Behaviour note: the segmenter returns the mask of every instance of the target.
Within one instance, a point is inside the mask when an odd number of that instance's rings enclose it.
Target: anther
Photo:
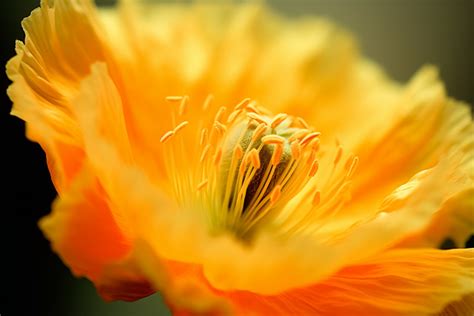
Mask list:
[[[220,164],[222,156],[222,150],[220,147],[219,149],[215,154],[214,159],[214,163],[216,166]]]
[[[299,159],[301,152],[301,147],[299,143],[300,142],[294,141],[296,142],[292,142],[290,146],[291,150],[292,156],[295,160]]]
[[[341,146],[338,146],[337,152],[334,160],[334,165],[337,165],[340,160],[342,156],[343,150]]]
[[[320,133],[318,132],[314,132],[309,134],[304,137],[300,144],[303,146],[307,144],[314,139],[319,136],[320,136]]]
[[[197,189],[199,191],[205,187],[205,185],[206,187],[209,181],[207,179],[205,180],[204,180],[200,183],[198,184]]]
[[[279,145],[275,145],[274,151],[273,152],[271,161],[272,165],[276,166],[280,163],[283,151],[283,146]]]
[[[247,117],[256,121],[259,123],[265,123],[266,125],[266,122],[261,116],[257,114],[252,112],[248,112],[247,115]]]
[[[310,177],[314,177],[319,168],[319,164],[318,160],[314,160],[311,166],[308,176]]]
[[[200,139],[200,146],[204,145],[204,143],[205,143],[207,139],[207,135],[208,131],[205,127],[203,130],[202,128]]]
[[[290,136],[288,140],[291,142],[295,140],[297,140],[301,139],[310,133],[310,131],[306,130],[300,130],[298,131],[297,131]]]
[[[177,126],[175,127],[174,132],[176,133],[180,130],[182,129],[190,123],[188,121],[184,121],[182,122]]]
[[[284,113],[279,113],[281,114],[276,115],[271,122],[270,125],[272,129],[276,128],[279,125],[285,120],[288,118],[288,115]]]
[[[234,109],[237,110],[243,109],[247,107],[246,106],[250,103],[251,99],[250,98],[246,98],[241,101],[241,102],[236,105]]]
[[[214,99],[214,96],[211,94],[207,96],[204,102],[202,107],[203,111],[206,111],[209,107],[211,103]]]
[[[255,148],[251,150],[249,154],[249,157],[253,167],[256,169],[259,169],[261,165],[260,159],[259,156],[258,152]]]
[[[221,135],[225,133],[227,129],[226,126],[218,121],[215,121],[214,124],[214,126]]]
[[[211,146],[209,145],[211,144],[207,144],[204,149],[200,157],[200,161],[201,163],[204,162],[205,158],[206,158],[207,154],[209,151]]]
[[[248,104],[245,109],[247,112],[251,112],[257,114],[259,114],[259,112],[257,108],[255,106],[256,103],[254,102],[252,102]]]
[[[260,123],[255,129],[253,134],[252,137],[252,141],[255,141],[260,138],[263,133],[267,130],[267,127],[266,123]]]
[[[237,145],[234,149],[234,154],[233,152],[234,158],[238,160],[242,158],[243,154],[243,150],[241,146],[239,145]]]
[[[227,120],[227,124],[232,124],[235,120],[242,112],[243,110],[241,109],[239,110],[234,110],[229,116]]]
[[[315,206],[319,205],[321,200],[321,195],[320,191],[316,191],[314,194],[312,201],[312,205]]]
[[[183,96],[168,96],[164,99],[167,101],[172,102],[177,102],[182,100],[183,98]]]
[[[222,106],[222,108],[221,106],[216,114],[214,121],[219,122],[221,122],[224,115],[227,109],[225,108],[227,107]]]
[[[347,177],[351,177],[354,173],[358,165],[359,159],[360,158],[356,156],[352,161],[352,162],[349,168],[347,175]]]
[[[167,142],[175,133],[174,131],[169,131],[167,132],[160,138],[160,142],[163,143]]]
[[[308,129],[309,129],[309,125],[307,123],[303,118],[299,117],[297,117],[297,120],[303,128]]]
[[[273,189],[271,193],[270,200],[271,204],[275,204],[279,199],[281,195],[281,185],[277,184],[279,185],[276,185],[274,189]]]
[[[265,144],[275,144],[280,145],[284,144],[285,140],[285,138],[278,135],[267,135],[262,137],[262,142]]]
[[[177,113],[181,116],[184,115],[184,114],[186,110],[187,105],[189,98],[188,96],[184,96],[181,100],[179,107],[179,112]]]

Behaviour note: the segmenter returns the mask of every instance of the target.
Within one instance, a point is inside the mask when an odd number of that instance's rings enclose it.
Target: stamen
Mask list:
[[[314,132],[305,136],[303,139],[300,143],[303,146],[307,144],[314,139],[319,136],[320,136],[320,133],[318,132]]]
[[[254,102],[252,102],[248,104],[245,109],[247,112],[251,112],[257,114],[259,114],[260,113],[258,109],[255,107],[256,103]]]
[[[296,132],[291,136],[290,136],[288,140],[291,142],[295,141],[293,140],[297,140],[301,139],[310,133],[310,131],[308,130],[300,130]]]
[[[247,167],[249,162],[249,157],[248,155],[249,154],[245,155],[239,167],[239,172],[241,176],[243,176]]]
[[[242,158],[243,154],[243,150],[241,146],[239,145],[237,145],[234,149],[234,154],[233,152],[234,157],[236,160],[240,160]]]
[[[208,144],[204,147],[204,149],[201,155],[200,160],[201,163],[204,162],[204,161],[206,157],[208,152],[209,152],[211,146],[212,145]]]
[[[349,157],[348,157],[344,166],[345,171],[346,170],[350,170],[349,169],[352,163],[355,156],[352,152]]]
[[[318,206],[320,203],[321,199],[321,195],[320,191],[316,191],[314,194],[312,201],[312,205],[314,206]]]
[[[226,126],[218,121],[215,121],[214,124],[214,126],[221,135],[225,134],[226,130],[227,130]]]
[[[313,139],[310,143],[309,146],[314,152],[317,152],[319,150],[320,146],[320,139],[318,138]]]
[[[274,189],[273,189],[271,194],[270,201],[272,205],[276,203],[279,199],[281,195],[281,185],[276,185]]]
[[[204,180],[200,183],[198,184],[197,189],[199,191],[205,187],[205,185],[206,187],[209,181],[207,179],[205,180]]]
[[[318,160],[314,160],[311,166],[308,176],[310,177],[314,177],[319,168],[319,164]]]
[[[175,133],[174,131],[169,131],[167,132],[161,137],[160,142],[163,143],[167,142]]]
[[[351,177],[354,173],[358,165],[359,159],[359,157],[355,156],[357,157],[353,157],[355,158],[353,159],[348,172],[347,175],[347,177]]]
[[[203,146],[204,144],[207,140],[207,136],[208,132],[207,128],[203,128],[205,129],[202,129],[200,139],[200,143],[199,141],[200,146]]]
[[[280,163],[283,151],[283,146],[279,145],[275,145],[275,147],[272,156],[271,162],[273,166],[277,166]]]
[[[248,104],[249,104],[251,100],[250,98],[246,98],[244,99],[243,99],[240,103],[236,105],[234,109],[237,110],[245,109]]]
[[[343,150],[343,149],[339,144],[337,151],[334,161],[334,165],[337,165],[340,160],[342,156]]]
[[[179,116],[185,115],[184,114],[186,110],[187,104],[189,100],[189,98],[188,96],[184,96],[181,100],[179,107],[179,111],[178,112]]]
[[[215,154],[214,159],[214,163],[217,167],[220,164],[222,156],[222,150],[220,147],[219,149]]]
[[[221,122],[224,115],[227,109],[225,109],[227,108],[223,106],[221,107],[220,107],[215,117],[214,121],[217,122]]]
[[[308,129],[309,129],[309,125],[307,123],[303,118],[299,117],[297,117],[297,121],[300,123],[303,128]]]
[[[358,158],[353,156],[346,160],[341,147],[336,147],[334,165],[344,158],[344,168],[333,167],[321,177],[315,178],[319,169],[323,169],[322,161],[317,160],[320,143],[320,133],[312,130],[304,119],[281,113],[274,116],[248,98],[244,99],[230,112],[225,106],[218,107],[211,104],[214,96],[208,95],[202,105],[203,112],[212,107],[213,114],[207,114],[205,119],[193,122],[194,116],[184,113],[191,110],[188,96],[168,96],[165,100],[179,104],[174,113],[171,122],[174,129],[167,132],[160,138],[160,143],[166,143],[174,136],[171,146],[166,148],[165,157],[168,170],[174,178],[173,187],[179,203],[184,203],[187,207],[197,204],[196,210],[206,210],[209,214],[209,224],[217,230],[231,230],[237,237],[249,240],[260,226],[269,221],[278,220],[279,214],[291,213],[292,221],[284,224],[287,231],[314,228],[314,220],[324,218],[338,212],[347,199],[348,193],[348,181],[357,166]],[[187,170],[184,164],[195,156],[199,155],[199,162]],[[321,193],[326,198],[321,202]],[[196,127],[196,131],[185,126]]]
[[[229,125],[233,123],[237,117],[241,114],[243,110],[241,109],[239,110],[234,110],[229,116],[227,120],[227,124],[229,124]]]
[[[250,151],[249,156],[252,164],[255,169],[259,169],[261,165],[261,164],[260,160],[259,155],[256,149],[255,148]]]
[[[180,130],[182,129],[190,123],[188,121],[184,121],[180,123],[174,130],[175,134],[176,133]]]
[[[278,135],[267,135],[262,137],[262,142],[265,144],[273,144],[280,145],[284,144],[285,140],[285,138]]]
[[[250,112],[248,113],[247,114],[247,115],[249,118],[254,120],[258,122],[259,123],[265,123],[266,125],[266,121],[259,115],[255,113]]]
[[[165,99],[166,101],[173,102],[181,101],[183,98],[183,96],[167,96]]]
[[[299,143],[299,142],[294,141],[296,142],[292,142],[290,146],[291,150],[292,156],[295,160],[298,160],[300,156],[301,152],[301,147]]]
[[[207,111],[210,105],[214,99],[214,96],[211,94],[207,96],[204,102],[202,107],[203,111]]]
[[[279,113],[281,114],[276,115],[271,122],[270,126],[273,130],[275,128],[285,120],[288,118],[288,115],[284,113]]]
[[[266,123],[260,123],[255,129],[252,137],[252,141],[254,142],[261,137],[262,134],[267,130],[267,126]]]

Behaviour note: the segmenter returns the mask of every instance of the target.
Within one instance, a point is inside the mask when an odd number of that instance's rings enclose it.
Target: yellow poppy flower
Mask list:
[[[159,290],[175,314],[305,315],[471,315],[474,309],[474,249],[438,250],[441,242],[449,237],[461,247],[474,229],[473,209],[474,181],[474,127],[468,105],[448,98],[433,66],[421,69],[406,86],[390,81],[376,65],[360,56],[350,35],[327,21],[313,18],[290,20],[271,13],[263,6],[251,4],[189,5],[122,2],[118,8],[97,10],[90,0],[45,0],[23,23],[26,41],[17,43],[17,54],[6,67],[12,84],[7,92],[14,103],[12,113],[27,122],[27,136],[43,146],[58,195],[51,213],[39,223],[54,249],[75,275],[90,278],[104,299],[136,300]]]

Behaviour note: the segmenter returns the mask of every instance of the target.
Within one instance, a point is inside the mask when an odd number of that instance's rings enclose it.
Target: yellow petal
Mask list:
[[[13,83],[7,92],[14,103],[12,113],[26,121],[28,137],[40,143],[45,150],[55,186],[60,191],[67,189],[75,175],[81,167],[83,156],[80,131],[71,112],[69,98],[76,94],[80,79],[88,73],[91,62],[105,59],[104,49],[97,34],[92,4],[88,1],[73,2],[69,1],[42,1],[40,8],[36,9],[23,22],[26,38],[25,43],[17,42],[17,55],[7,64],[7,73]],[[71,31],[75,36],[69,36]]]
[[[474,253],[472,249],[463,249],[446,251],[426,249],[408,250],[393,250],[340,270],[328,278],[308,287],[296,288],[274,295],[262,295],[246,291],[233,291],[225,292],[214,289],[204,280],[200,266],[168,264],[169,276],[164,278],[162,263],[158,262],[151,249],[141,247],[139,261],[156,288],[162,291],[173,310],[191,313],[208,313],[225,314],[230,311],[237,315],[287,315],[291,314],[304,315],[320,314],[325,315],[385,315],[395,316],[418,315],[432,315],[444,312],[447,316],[449,311],[471,311],[469,299],[474,292],[474,274],[472,267],[474,260]],[[186,295],[187,299],[182,300],[182,295]],[[190,292],[183,293],[184,289]]]

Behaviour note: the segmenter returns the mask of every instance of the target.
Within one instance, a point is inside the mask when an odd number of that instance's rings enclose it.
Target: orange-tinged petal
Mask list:
[[[107,199],[102,188],[88,168],[84,167],[75,181],[71,189],[63,193],[61,197],[54,203],[52,213],[41,220],[40,226],[47,236],[55,250],[71,268],[76,275],[85,276],[93,280],[97,279],[106,264],[122,259],[130,251],[130,241],[119,229],[110,211]]]
[[[52,247],[70,268],[76,276],[84,276],[92,281],[103,298],[107,300],[117,299],[126,300],[135,300],[154,293],[147,282],[128,257],[132,250],[130,238],[120,229],[110,209],[111,206],[99,182],[91,173],[91,169],[86,164],[76,178],[70,189],[65,192],[54,203],[52,213],[40,220],[40,227],[50,241]]]
[[[234,291],[224,292],[213,289],[206,281],[199,266],[171,263],[165,264],[170,273],[168,279],[161,274],[163,263],[157,263],[150,249],[141,248],[140,264],[146,267],[147,275],[153,280],[155,288],[161,290],[170,305],[177,310],[185,310],[191,315],[202,313],[222,315],[230,312],[240,315],[385,315],[395,316],[418,315],[433,315],[450,310],[469,311],[469,297],[474,291],[474,272],[472,268],[474,261],[474,250],[464,249],[445,251],[428,249],[404,250],[393,250],[341,270],[321,282],[307,287],[291,289],[276,295],[264,295],[243,291]],[[182,301],[183,293],[178,290],[188,286],[192,287],[190,299]],[[201,285],[193,287],[194,281]],[[451,303],[463,299],[462,303]]]

